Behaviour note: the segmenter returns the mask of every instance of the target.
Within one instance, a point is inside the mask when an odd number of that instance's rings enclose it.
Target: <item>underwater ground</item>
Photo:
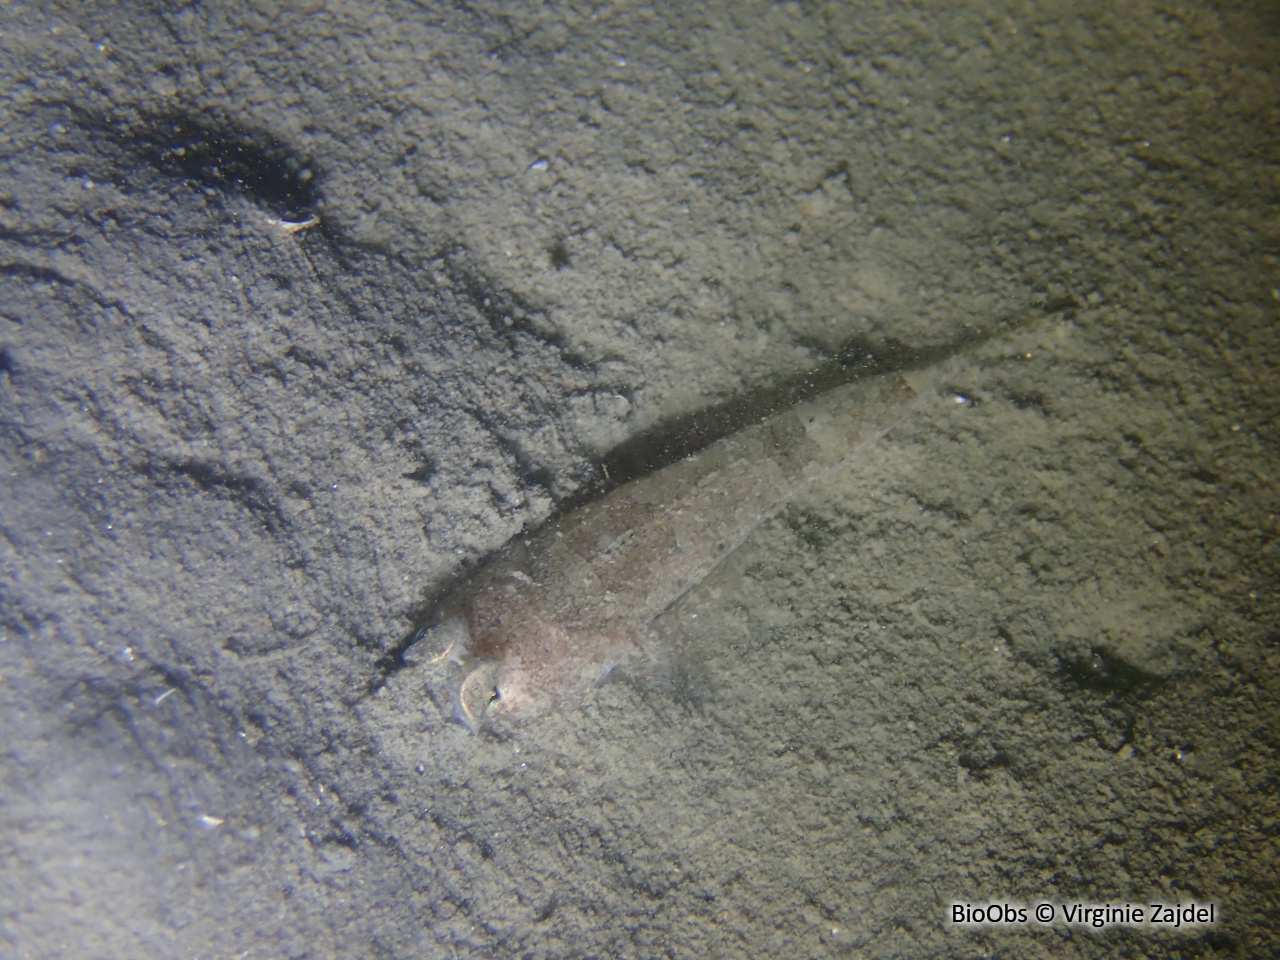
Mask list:
[[[1199,957],[1276,955],[1280,690],[1277,415],[1280,404],[1280,19],[1268,4],[1076,3],[365,4],[68,4],[8,5],[0,15],[0,670],[0,953],[20,958],[84,957]],[[767,524],[680,608],[665,680],[619,672],[571,708],[513,729],[472,733],[433,695],[426,669],[400,654],[434,596],[503,543],[603,484],[605,456],[705,409],[765,390],[844,352],[890,369],[967,344],[964,368],[881,442]],[[1065,906],[1213,904],[1212,926],[1071,925]],[[1009,923],[955,924],[954,905],[1013,907]],[[1044,925],[1015,915],[1044,902],[1056,911]]]

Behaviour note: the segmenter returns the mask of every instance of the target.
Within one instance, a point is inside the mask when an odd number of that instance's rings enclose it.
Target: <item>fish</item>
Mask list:
[[[764,418],[672,464],[630,481],[512,541],[454,590],[416,634],[414,661],[449,666],[448,696],[454,717],[472,731],[495,724],[536,719],[576,700],[626,662],[652,656],[660,621],[765,523],[808,489],[873,445],[922,401],[940,378],[936,372],[869,374]]]

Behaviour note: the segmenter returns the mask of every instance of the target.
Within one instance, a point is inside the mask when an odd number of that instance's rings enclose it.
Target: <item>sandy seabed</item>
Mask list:
[[[0,951],[12,956],[491,957],[1267,956],[1277,953],[1277,487],[1280,21],[1261,4],[760,4],[706,6],[331,4],[323,9],[55,4],[0,13],[0,706],[7,736],[0,766]],[[947,390],[757,533],[681,607],[669,631],[674,670],[661,680],[621,671],[573,707],[536,722],[472,734],[440,703],[431,669],[399,656],[431,598],[468,567],[600,484],[608,452],[715,407],[797,376],[840,349],[891,367],[997,329]],[[1214,907],[1213,924],[1066,923],[1066,907]],[[1001,923],[954,923],[955,905],[1001,906]],[[1043,902],[1057,910],[1050,923],[1015,919]]]

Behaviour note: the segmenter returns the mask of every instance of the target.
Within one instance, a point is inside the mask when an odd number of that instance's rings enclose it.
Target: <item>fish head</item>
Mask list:
[[[486,660],[473,663],[458,685],[455,696],[454,711],[456,718],[473,731],[504,719],[517,722],[546,714],[554,708],[558,700],[554,692],[541,684],[545,681],[539,675],[540,671],[532,670],[517,657],[506,661]]]
[[[551,713],[564,703],[574,700],[606,677],[630,645],[626,634],[611,625],[594,620],[584,623],[568,615],[564,604],[539,605],[504,584],[504,589],[484,591],[471,599],[465,639],[454,646],[463,652],[462,677],[454,697],[454,716],[473,731],[492,723],[525,721]]]
[[[564,627],[552,619],[514,604],[504,616],[494,619],[495,628],[483,629],[489,624],[472,622],[470,650],[477,655],[467,663],[455,702],[456,717],[473,730],[494,721],[518,722],[546,715],[599,681],[602,675],[594,633]]]

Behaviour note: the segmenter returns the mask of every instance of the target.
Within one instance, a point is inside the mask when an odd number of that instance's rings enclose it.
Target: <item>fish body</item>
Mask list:
[[[426,635],[457,668],[452,698],[457,718],[472,728],[499,717],[521,719],[540,716],[583,693],[621,663],[645,652],[656,623],[763,524],[811,485],[877,440],[914,405],[921,393],[900,374],[866,377],[766,418],[671,465],[630,482],[512,542],[465,583]]]

